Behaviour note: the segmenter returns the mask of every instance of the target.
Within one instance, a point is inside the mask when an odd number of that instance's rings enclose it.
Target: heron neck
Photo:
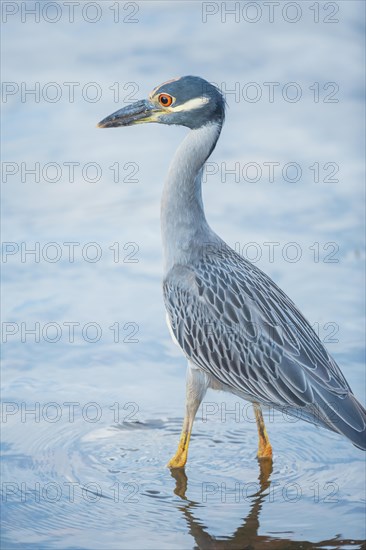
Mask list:
[[[215,146],[221,131],[222,124],[211,124],[190,131],[177,150],[170,166],[164,187],[161,202],[161,226],[164,256],[165,272],[169,271],[175,264],[185,264],[194,260],[196,256],[202,253],[202,246],[215,240],[215,235],[207,223],[204,212],[201,187],[203,167]]]

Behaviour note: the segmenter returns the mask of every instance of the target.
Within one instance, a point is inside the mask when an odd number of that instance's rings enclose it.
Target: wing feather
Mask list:
[[[172,330],[178,342],[188,359],[236,392],[242,392],[244,397],[280,408],[287,407],[292,412],[301,409],[305,411],[304,419],[325,425],[329,428],[344,433],[346,425],[359,432],[365,431],[365,411],[355,399],[344,376],[335,362],[329,355],[317,335],[295,305],[273,281],[255,266],[226,246],[206,256],[189,267],[177,265],[170,270],[163,284],[165,302]],[[321,407],[320,415],[314,413],[315,405]],[[337,417],[339,424],[329,417],[333,415]]]

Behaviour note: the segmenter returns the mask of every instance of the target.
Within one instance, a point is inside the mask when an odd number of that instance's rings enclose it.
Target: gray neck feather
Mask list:
[[[213,123],[190,131],[177,150],[170,166],[164,186],[161,202],[161,227],[164,257],[164,269],[166,274],[175,264],[187,264],[199,258],[204,253],[203,248],[206,244],[216,242],[220,240],[210,228],[205,217],[202,199],[201,185],[203,166],[213,149],[220,134],[222,124]]]

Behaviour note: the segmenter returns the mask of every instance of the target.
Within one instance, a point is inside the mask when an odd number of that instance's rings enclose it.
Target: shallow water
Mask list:
[[[96,103],[77,93],[73,103],[63,94],[58,102],[11,94],[4,105],[4,161],[15,162],[20,170],[3,181],[3,247],[2,494],[2,549],[128,549],[361,548],[365,537],[365,455],[340,436],[267,410],[265,417],[274,450],[273,466],[256,461],[257,435],[251,407],[235,397],[209,391],[196,417],[186,471],[171,473],[165,466],[177,446],[183,416],[185,361],[168,336],[161,293],[162,262],[159,229],[159,196],[169,160],[186,130],[152,125],[103,132],[94,128],[97,121],[129,101],[126,96],[135,89],[135,99],[145,96],[157,84],[179,74],[198,74],[231,90],[239,86],[241,99],[229,93],[227,120],[204,187],[207,218],[222,238],[271,275],[307,316],[341,367],[359,400],[365,404],[363,276],[363,157],[362,82],[358,73],[362,56],[361,2],[329,3],[339,7],[338,24],[313,23],[314,2],[302,2],[303,16],[295,25],[276,17],[273,24],[263,18],[256,24],[213,16],[202,22],[203,3],[138,2],[137,23],[112,25],[113,3],[103,2],[100,22],[87,23],[77,10],[72,24],[64,16],[56,23],[21,21],[19,12],[3,25],[3,48],[7,81],[27,84],[56,82],[65,92],[64,82],[97,83],[104,92]],[[225,174],[226,169],[256,161],[266,173],[264,162],[297,163],[303,168],[299,182],[289,182],[279,170],[273,183],[263,176],[257,183]],[[265,94],[264,82],[295,82],[302,88],[302,99],[294,103],[276,95],[274,102],[243,100],[242,90],[247,82],[256,82]],[[63,168],[60,180],[22,174],[21,164],[55,162]],[[99,163],[102,177],[92,184],[77,166],[73,182],[64,166],[69,162]],[[336,103],[312,102],[314,81],[321,86],[334,81],[339,87]],[[338,165],[337,181],[328,181],[326,163]],[[110,166],[120,161],[122,178],[117,184]],[[121,104],[109,88],[119,81]],[[320,164],[320,182],[314,182],[314,164]],[[297,262],[290,260],[295,249],[302,252]],[[321,18],[331,9],[319,4]]]
[[[42,419],[36,424],[10,422],[5,434],[3,473],[5,497],[4,515],[5,547],[51,548],[194,548],[242,548],[251,547],[296,548],[302,541],[304,549],[317,542],[317,547],[337,548],[360,547],[363,537],[363,456],[336,436],[305,426],[296,426],[274,417],[268,426],[276,446],[273,467],[267,461],[259,464],[255,458],[255,428],[251,422],[234,423],[230,412],[239,406],[234,402],[220,406],[220,417],[205,423],[198,417],[191,445],[190,461],[186,471],[170,471],[164,466],[179,437],[181,419],[161,416],[115,424],[107,421],[92,423],[74,415],[72,424],[65,419],[50,424],[51,406],[43,410]],[[103,406],[101,415],[110,418],[111,409]],[[227,421],[222,423],[221,412],[226,411]],[[211,411],[212,400],[202,405]],[[135,406],[130,406],[127,415],[135,412]],[[87,418],[94,417],[90,405]]]

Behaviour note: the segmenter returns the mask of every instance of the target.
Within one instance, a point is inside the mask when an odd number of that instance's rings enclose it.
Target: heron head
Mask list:
[[[180,125],[195,129],[210,123],[223,124],[225,112],[225,100],[218,88],[200,77],[192,76],[184,76],[166,82],[154,88],[147,99],[138,101],[119,110],[99,122],[98,127],[103,128],[123,126],[130,126],[136,124],[151,122]]]

